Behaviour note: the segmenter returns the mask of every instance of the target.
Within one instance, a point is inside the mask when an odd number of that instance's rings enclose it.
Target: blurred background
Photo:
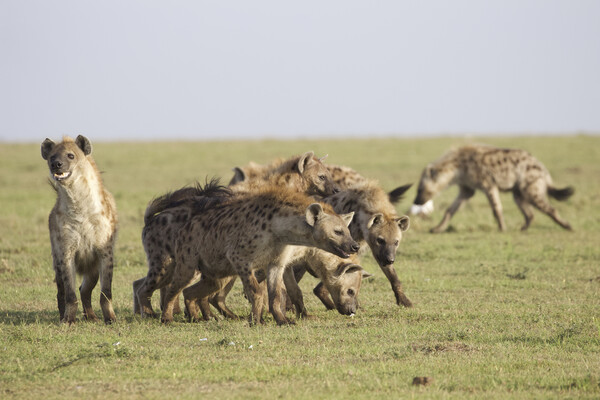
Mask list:
[[[63,135],[83,134],[95,141],[377,137],[472,135],[597,134],[600,130],[600,2],[583,0],[405,1],[229,1],[75,1],[5,0],[0,3],[0,142],[39,142],[47,136],[58,140]]]

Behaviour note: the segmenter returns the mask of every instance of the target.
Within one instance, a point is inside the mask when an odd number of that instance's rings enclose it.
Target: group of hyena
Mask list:
[[[349,316],[357,311],[359,292],[363,278],[370,276],[358,263],[367,246],[390,283],[398,305],[412,307],[394,268],[396,252],[403,235],[409,229],[409,218],[396,212],[395,206],[411,185],[401,186],[388,193],[375,182],[362,176],[351,168],[326,164],[311,151],[301,155],[263,165],[251,163],[234,169],[234,176],[226,187],[214,179],[203,186],[185,187],[151,200],[145,212],[142,240],[148,263],[148,275],[133,282],[134,311],[142,316],[157,316],[151,305],[151,296],[160,289],[161,321],[170,322],[179,310],[179,297],[182,292],[186,314],[190,320],[215,318],[210,305],[227,318],[239,318],[227,306],[225,300],[237,277],[241,279],[245,295],[251,304],[250,323],[263,323],[263,313],[268,308],[277,324],[291,323],[286,314],[289,309],[295,309],[297,317],[309,318],[298,283],[306,272],[321,280],[313,291],[327,308]],[[115,321],[111,291],[114,247],[117,229],[115,198],[103,187],[101,176],[92,157],[90,140],[80,135],[75,140],[66,137],[58,144],[47,138],[41,145],[42,157],[47,160],[52,184],[57,193],[57,201],[50,215],[49,224],[60,321],[74,323],[77,311],[76,274],[84,276],[79,290],[85,319],[96,320],[91,303],[91,294],[99,279],[101,283],[100,302],[105,323]],[[565,229],[572,229],[548,202],[547,194],[562,201],[573,193],[573,188],[555,189],[546,168],[526,151],[470,145],[451,151],[423,170],[412,211],[430,212],[434,195],[453,184],[460,186],[459,194],[432,232],[442,232],[453,215],[478,188],[488,197],[500,230],[505,229],[498,191],[511,191],[525,218],[523,229],[527,229],[533,219],[532,206],[547,214]]]

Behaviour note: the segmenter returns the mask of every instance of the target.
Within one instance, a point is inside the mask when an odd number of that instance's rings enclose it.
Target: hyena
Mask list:
[[[318,159],[314,156],[314,152],[310,151],[300,156],[296,156],[286,160],[277,160],[271,164],[263,166],[258,164],[252,163],[244,168],[234,167],[234,176],[230,182],[230,186],[244,182],[260,180],[269,182],[270,184],[283,186],[292,187],[299,192],[311,195],[329,196],[339,191],[332,181],[331,175],[328,169],[322,162],[327,156]]]
[[[173,281],[167,290],[165,306],[162,317],[163,323],[172,321],[173,303],[179,293],[200,273],[201,277],[197,286],[185,290],[186,306],[197,299],[202,300],[221,289],[219,283],[222,278],[239,275],[242,281],[246,296],[252,305],[251,322],[262,322],[262,293],[252,270],[266,268],[269,305],[277,324],[289,323],[282,307],[285,303],[283,279],[284,268],[293,250],[292,246],[313,246],[345,258],[358,251],[359,246],[351,237],[347,226],[352,219],[353,213],[338,216],[329,206],[316,203],[305,195],[278,187],[272,187],[246,193],[232,194],[230,199],[210,204],[205,201],[197,202],[193,211],[193,216],[177,233],[175,272]]]
[[[353,255],[347,260],[313,247],[298,246],[284,273],[284,281],[292,303],[296,309],[297,316],[305,318],[309,316],[304,306],[301,292],[297,283],[300,277],[296,278],[296,271],[299,266],[321,281],[319,286],[330,295],[332,300],[327,296],[328,305],[343,315],[351,315],[357,312],[358,306],[358,296],[363,279],[372,276],[358,264],[358,255]]]
[[[547,195],[559,200],[566,200],[575,192],[572,187],[561,189],[555,188],[549,173],[543,164],[526,151],[518,149],[505,149],[482,145],[468,145],[450,151],[426,167],[422,173],[413,209],[418,211],[420,206],[427,205],[432,209],[432,200],[434,196],[449,186],[455,184],[459,185],[459,194],[446,211],[442,221],[430,231],[438,234],[446,229],[452,217],[468,199],[472,197],[477,189],[485,193],[491,206],[500,231],[506,230],[499,194],[500,191],[512,191],[514,200],[524,216],[525,222],[520,230],[526,230],[530,225],[534,216],[532,208],[536,208],[548,215],[563,228],[571,230],[570,224],[559,215],[555,208],[550,205]]]
[[[163,300],[165,288],[172,280],[174,258],[173,251],[174,247],[173,238],[174,234],[189,218],[190,209],[185,204],[196,196],[202,196],[200,188],[184,188],[160,197],[151,202],[145,213],[145,225],[142,236],[143,243],[147,256],[149,270],[147,276],[133,282],[134,304],[134,312],[144,315],[154,315],[151,305],[150,298],[155,290],[161,289],[161,305],[165,304]],[[280,185],[301,193],[325,195],[335,193],[336,189],[327,170],[322,163],[323,158],[316,159],[313,152],[307,152],[300,156],[291,157],[287,160],[278,160],[267,166],[262,166],[252,163],[244,169],[236,168],[234,176],[230,182],[230,187],[237,192],[254,190],[257,185]],[[225,298],[235,282],[235,276],[222,281],[223,290],[210,298],[210,303],[223,315],[230,318],[235,317],[225,304]],[[162,215],[161,221],[168,221],[169,229],[165,230],[163,226],[154,222],[158,214]],[[175,301],[174,312],[178,312],[179,301]]]
[[[402,305],[406,307],[411,307],[412,303],[403,292],[402,285],[393,266],[397,249],[404,233],[408,230],[410,222],[409,217],[397,215],[394,205],[390,201],[390,195],[383,190],[376,182],[365,179],[362,183],[358,183],[322,200],[332,206],[335,212],[342,213],[354,211],[355,215],[349,227],[352,237],[360,243],[362,249],[364,242],[368,245],[375,259],[389,281],[396,298],[397,305]],[[313,291],[329,309],[332,303],[326,298],[327,292],[320,283]],[[297,267],[295,273],[299,278],[302,274],[302,269]],[[404,192],[411,186],[405,185]],[[401,194],[396,193],[396,198],[400,198]]]
[[[148,266],[148,272],[146,276],[133,282],[134,312],[142,315],[156,316],[152,308],[150,299],[155,290],[161,289],[161,310],[164,309],[164,294],[166,286],[171,282],[174,268],[174,260],[175,236],[178,230],[187,222],[191,215],[191,207],[196,197],[217,196],[219,192],[214,194],[206,192],[198,185],[195,187],[187,187],[168,193],[153,200],[146,209],[144,217],[144,227],[142,233],[142,241],[147,258]],[[224,315],[231,317],[234,316],[224,303],[218,303],[214,305]],[[179,312],[179,302],[175,302],[174,312]]]
[[[50,181],[57,194],[57,201],[49,216],[49,227],[53,261],[57,291],[57,299],[61,322],[74,323],[77,311],[76,274],[84,275],[79,289],[83,308],[84,319],[97,320],[91,304],[91,294],[99,279],[101,283],[100,303],[105,323],[110,323],[116,320],[112,304],[113,253],[117,230],[117,219],[116,208],[113,196],[104,188],[101,176],[91,155],[92,149],[91,142],[85,137],[80,135],[74,140],[66,136],[60,144],[47,139],[41,144],[41,156],[47,161],[50,173]]]

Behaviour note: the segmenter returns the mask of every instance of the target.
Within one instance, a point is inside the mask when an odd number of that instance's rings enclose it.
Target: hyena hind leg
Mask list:
[[[535,197],[531,199],[532,204],[541,211],[549,216],[558,224],[565,229],[572,230],[572,228],[568,221],[564,220],[559,214],[557,210],[549,203],[547,198],[543,197]]]
[[[525,222],[521,229],[523,231],[527,230],[534,218],[534,216],[531,204],[525,199],[519,189],[513,189],[513,197],[515,202],[519,208],[525,218]]]

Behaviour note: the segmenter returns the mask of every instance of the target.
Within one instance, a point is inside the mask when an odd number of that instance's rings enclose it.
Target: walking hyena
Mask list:
[[[84,275],[80,289],[84,318],[88,320],[98,320],[92,309],[91,300],[92,291],[100,277],[101,287],[100,302],[105,322],[110,323],[116,320],[112,304],[112,293],[111,288],[113,269],[113,252],[117,229],[117,218],[115,202],[112,195],[104,188],[100,174],[91,155],[92,145],[86,137],[80,135],[74,140],[67,136],[58,144],[47,138],[41,145],[41,152],[43,159],[47,160],[52,184],[57,193],[57,201],[49,217],[49,226],[54,270],[57,287],[57,300],[61,321],[68,323],[75,322],[77,309],[76,282],[76,274]]]
[[[262,322],[262,294],[252,270],[266,268],[269,304],[272,313],[278,324],[289,323],[281,307],[285,304],[285,290],[283,286],[283,272],[293,249],[291,245],[318,247],[346,259],[360,248],[351,237],[347,226],[352,219],[353,213],[338,216],[329,206],[314,202],[305,195],[278,187],[270,187],[251,192],[232,194],[229,200],[209,204],[205,201],[197,202],[191,219],[179,231],[177,236],[175,272],[172,284],[167,290],[162,322],[171,322],[174,299],[194,278],[199,271],[202,277],[197,285],[184,291],[186,306],[197,299],[203,299],[220,290],[220,279],[236,275],[240,275],[246,295],[252,306],[251,322]]]
[[[504,149],[481,145],[468,145],[448,152],[439,159],[425,168],[421,177],[413,208],[418,210],[420,206],[427,205],[432,209],[432,200],[435,195],[454,183],[459,186],[459,194],[446,211],[442,220],[431,232],[437,233],[445,230],[451,218],[478,189],[485,193],[491,206],[500,231],[504,231],[505,227],[499,195],[499,191],[512,191],[514,200],[526,219],[521,229],[526,230],[534,218],[532,206],[547,214],[557,223],[565,229],[571,230],[570,224],[559,216],[558,212],[550,205],[547,195],[559,200],[565,200],[574,193],[574,188],[555,189],[549,173],[543,164],[526,151],[517,149]]]
[[[349,227],[352,237],[361,244],[366,243],[369,247],[375,259],[389,281],[396,298],[396,304],[411,308],[412,304],[403,292],[402,285],[393,266],[397,249],[402,238],[404,232],[408,230],[410,222],[408,216],[398,216],[394,206],[390,201],[390,194],[381,189],[376,182],[365,180],[322,200],[331,205],[336,213],[344,213],[350,210],[354,211],[355,215]],[[320,283],[314,291],[327,307],[331,309],[330,302],[326,298],[326,292]],[[396,193],[396,198],[400,198],[402,194]],[[405,185],[404,192],[411,185]],[[297,268],[296,274],[301,275]]]
[[[230,182],[230,186],[244,182],[259,180],[268,181],[270,184],[283,186],[292,187],[299,192],[309,195],[313,195],[328,196],[338,191],[332,180],[331,175],[328,169],[321,161],[327,156],[317,159],[313,152],[309,151],[300,156],[296,156],[286,160],[277,160],[270,164],[265,166],[253,163],[243,168],[236,167],[234,170],[234,176]]]

